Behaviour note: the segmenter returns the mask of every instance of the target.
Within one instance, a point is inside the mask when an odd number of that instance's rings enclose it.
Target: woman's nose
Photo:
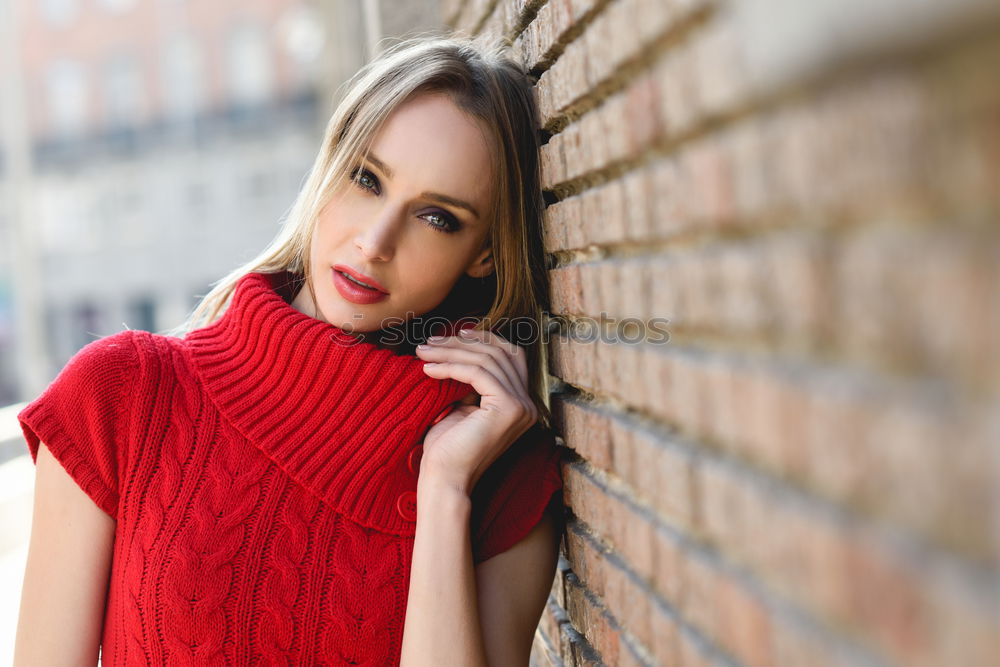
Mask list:
[[[375,218],[371,220],[369,224],[361,229],[355,239],[356,247],[363,253],[365,257],[372,260],[388,261],[393,257],[398,231],[398,223],[401,215],[399,211],[394,212],[387,207],[379,212]]]

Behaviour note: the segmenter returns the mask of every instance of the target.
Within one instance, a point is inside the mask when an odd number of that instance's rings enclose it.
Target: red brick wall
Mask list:
[[[1000,138],[1000,4],[962,0],[911,10],[905,0],[780,2],[768,0],[443,0],[447,24],[466,32],[500,34],[534,76],[546,133],[543,184],[553,202],[545,212],[546,248],[552,259],[553,315],[563,325],[548,347],[553,412],[571,455],[563,467],[569,523],[558,573],[532,655],[537,665],[994,665],[1000,656]],[[601,319],[638,321],[646,342],[586,341],[587,323]],[[667,321],[668,341],[657,342],[656,318]]]

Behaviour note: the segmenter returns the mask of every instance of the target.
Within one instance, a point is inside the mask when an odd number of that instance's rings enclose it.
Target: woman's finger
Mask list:
[[[454,338],[480,341],[485,343],[488,350],[495,351],[500,354],[504,364],[513,367],[521,380],[521,386],[525,388],[522,396],[527,409],[532,415],[531,420],[533,424],[538,418],[538,409],[528,392],[528,358],[524,348],[509,341],[501,335],[488,330],[481,330],[471,329],[459,329],[459,335]]]
[[[513,343],[496,333],[488,330],[478,330],[469,328],[460,330],[459,337],[471,340],[480,340],[489,345],[497,347],[503,351],[516,369],[524,384],[528,383],[527,362],[527,356],[524,348]]]
[[[440,344],[441,345],[431,345],[417,346],[416,351],[417,355],[422,359],[437,363],[452,362],[481,365],[486,368],[501,381],[508,394],[520,394],[519,388],[511,377],[509,372],[491,355],[483,351],[479,351]]]
[[[507,341],[503,337],[488,331],[477,331],[470,329],[466,329],[459,335],[445,337],[436,341],[428,341],[432,344],[453,347],[482,346],[484,351],[492,356],[507,369],[512,382],[516,380],[522,385],[527,385],[528,379],[526,359],[523,349]]]
[[[486,350],[499,358],[502,365],[516,373],[521,382],[517,385],[522,389],[520,396],[527,410],[530,414],[532,423],[538,419],[538,410],[528,391],[527,357],[524,348],[514,344],[497,334],[488,330],[462,329],[455,338],[464,339],[464,342],[476,341],[484,343]]]
[[[516,396],[507,392],[501,381],[482,365],[453,362],[443,362],[423,365],[424,372],[434,377],[448,377],[462,381],[470,385],[485,399],[491,397],[498,403],[507,404],[517,421],[530,419],[531,414],[525,403]]]
[[[501,369],[507,379],[513,393],[526,394],[524,387],[526,382],[517,370],[513,362],[506,351],[495,345],[488,344],[476,339],[462,339],[456,336],[451,336],[437,342],[428,343],[427,347],[418,346],[417,351],[440,349],[472,351],[489,359]],[[470,358],[464,357],[465,361]]]

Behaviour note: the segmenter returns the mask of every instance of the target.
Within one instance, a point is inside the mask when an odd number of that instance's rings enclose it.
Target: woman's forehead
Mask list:
[[[427,190],[473,203],[480,212],[489,206],[494,163],[491,146],[481,121],[461,110],[446,94],[428,93],[409,100],[393,111],[368,145],[367,156],[390,182],[418,190]]]

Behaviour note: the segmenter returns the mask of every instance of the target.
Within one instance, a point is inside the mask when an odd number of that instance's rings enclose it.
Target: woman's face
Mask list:
[[[493,270],[491,251],[482,247],[489,231],[492,179],[490,151],[480,126],[443,94],[423,94],[394,110],[374,139],[368,161],[353,166],[352,178],[321,210],[312,237],[310,253],[311,277],[319,312],[314,312],[308,285],[304,285],[291,304],[295,309],[354,333],[374,331],[426,313],[443,301],[463,272],[480,278]],[[378,291],[352,284],[338,269],[353,271],[362,282],[377,282]]]

